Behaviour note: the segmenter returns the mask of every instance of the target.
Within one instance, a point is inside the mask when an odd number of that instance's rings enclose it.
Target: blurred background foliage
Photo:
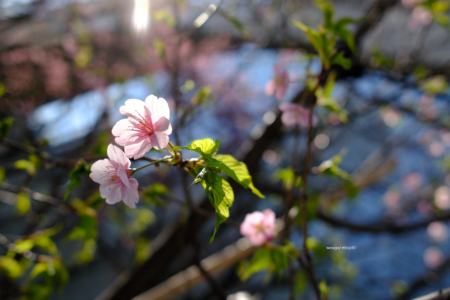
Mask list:
[[[306,245],[311,252],[321,292],[330,299],[409,299],[450,286],[450,122],[449,85],[450,67],[449,1],[344,0],[328,1],[292,0],[124,0],[0,0],[0,299],[130,299],[139,295],[145,300],[144,291],[177,290],[166,285],[170,277],[199,266],[199,261],[235,249],[239,262],[226,255],[220,259],[224,266],[222,272],[213,272],[197,284],[184,272],[184,289],[161,299],[230,299],[288,299],[288,260],[302,244],[303,215],[297,201],[291,210],[285,211],[289,191],[298,199],[303,184],[294,168],[304,168],[305,148],[298,148],[299,157],[292,156],[292,149],[307,143],[307,130],[283,127],[278,107],[281,102],[295,102],[310,108],[312,97],[317,101],[310,179],[307,188],[309,196],[306,217],[310,225]],[[221,226],[213,243],[208,244],[215,225],[213,212],[200,185],[186,189],[193,179],[181,171],[161,164],[137,174],[140,185],[140,203],[134,211],[122,204],[105,205],[96,185],[88,177],[91,163],[105,156],[108,143],[114,143],[110,130],[121,117],[118,109],[128,98],[144,99],[152,93],[168,100],[174,131],[170,138],[175,145],[185,146],[195,139],[210,137],[221,141],[220,154],[230,154],[247,164],[255,186],[267,197],[262,199],[233,183],[235,198],[229,221]],[[237,228],[248,212],[272,208],[280,219],[289,214],[293,220],[290,242],[279,248],[243,248]],[[290,80],[285,96],[278,100],[264,92],[266,84],[275,78],[274,64],[286,71]],[[295,299],[312,299],[313,292],[306,272],[295,265]],[[146,158],[160,158],[165,154],[152,150]],[[350,250],[333,250],[326,247],[353,246]],[[184,158],[196,157],[195,153],[185,151]],[[133,167],[144,165],[143,160],[133,162]]]

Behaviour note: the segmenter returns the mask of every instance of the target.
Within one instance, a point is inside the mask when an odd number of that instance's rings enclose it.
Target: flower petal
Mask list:
[[[136,207],[135,206],[135,203],[138,203],[139,201],[138,186],[139,185],[137,180],[133,178],[130,178],[130,187],[125,190],[125,194],[123,200],[126,205],[132,208]]]
[[[126,169],[127,169],[130,167],[131,163],[130,161],[122,150],[115,146],[111,144],[108,145],[107,152],[108,156],[111,160],[115,161],[121,165]]]
[[[159,132],[155,132],[151,137],[150,135],[150,140],[154,148],[158,150],[164,149],[167,145],[169,141],[169,138],[167,134]]]
[[[153,95],[151,95],[147,97],[145,101],[145,105],[148,107],[151,112],[151,117],[154,124],[162,117],[164,117],[168,119],[170,119],[170,110],[168,104],[166,100],[162,98],[158,98]]]
[[[117,177],[118,175],[120,179],[124,185],[128,188],[130,188],[129,178],[127,173],[126,172],[126,171],[122,165],[119,165],[119,167],[117,171]]]
[[[106,199],[106,203],[110,204],[114,204],[120,202],[122,199],[122,191],[121,186],[122,188],[123,184],[116,184],[114,188],[111,192]]]
[[[113,174],[108,174],[113,170],[115,174],[115,169],[113,164],[112,163],[109,159],[104,159],[96,162],[91,166],[91,172],[89,176],[93,181],[102,185],[102,184],[106,184],[110,182],[111,180],[111,175]]]
[[[170,135],[172,132],[172,127],[170,121],[165,117],[161,117],[154,125],[155,131],[161,133],[165,133],[163,134]]]
[[[122,115],[125,115],[131,118],[136,119],[140,119],[140,115],[143,116],[145,112],[144,109],[144,103],[142,100],[134,99],[130,99],[126,101],[125,102],[125,106],[121,106],[119,110]]]
[[[141,141],[134,144],[125,146],[125,153],[127,157],[133,157],[134,159],[138,159],[142,157],[149,151],[150,151],[153,146],[150,138],[146,138],[142,140]]]

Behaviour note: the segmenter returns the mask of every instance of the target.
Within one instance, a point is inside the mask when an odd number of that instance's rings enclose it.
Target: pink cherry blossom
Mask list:
[[[257,211],[250,214],[247,214],[243,222],[240,227],[240,231],[242,235],[249,237],[252,244],[257,247],[262,245],[269,241],[274,237],[276,232],[275,221],[275,214],[271,209],[267,209],[262,212]]]
[[[289,77],[286,71],[282,70],[281,66],[275,65],[274,64],[273,69],[275,77],[267,83],[266,87],[265,88],[265,93],[270,96],[271,96],[275,95],[276,99],[281,101],[284,97],[289,84]]]
[[[283,103],[279,105],[279,109],[283,112],[281,119],[284,125],[288,127],[295,125],[298,125],[303,128],[307,128],[309,124],[309,118],[310,110],[309,110],[298,104],[292,103]],[[313,125],[316,125],[318,121],[317,117],[313,114]]]
[[[410,8],[416,6],[418,4],[419,4],[425,0],[401,0],[403,6],[407,8]]]
[[[138,181],[135,179],[130,177],[131,172],[127,169],[130,167],[130,161],[122,150],[111,144],[108,147],[107,152],[109,159],[100,160],[94,163],[91,167],[91,171],[90,178],[95,182],[100,183],[100,193],[102,198],[105,198],[108,204],[114,204],[122,200],[123,200],[126,205],[132,208],[136,207],[135,203],[138,203],[139,199],[138,190]]]
[[[169,136],[172,132],[172,127],[169,120],[170,112],[168,104],[165,99],[151,95],[144,101],[134,99],[130,99],[125,102],[125,106],[120,106],[120,114],[128,116],[128,119],[123,119],[116,123],[112,130],[112,134],[116,137],[115,142],[124,147],[125,153],[127,157],[137,159],[143,156],[154,147],[155,149],[160,150],[166,147],[169,141]]]
[[[417,30],[424,26],[429,25],[433,20],[433,18],[432,14],[429,9],[426,8],[422,6],[418,6],[413,9],[413,10],[410,18],[408,24],[409,28],[413,30]]]

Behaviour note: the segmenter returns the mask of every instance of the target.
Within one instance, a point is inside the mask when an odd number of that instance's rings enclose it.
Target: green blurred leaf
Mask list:
[[[69,174],[69,185],[65,194],[64,199],[65,200],[67,199],[73,189],[80,186],[82,182],[82,176],[91,174],[90,173],[90,165],[87,165],[85,161],[83,160],[79,160],[72,171]]]
[[[430,94],[444,94],[448,88],[448,85],[444,76],[442,75],[436,75],[436,76],[423,80],[420,85],[422,89],[426,92]]]
[[[92,52],[92,48],[88,45],[85,45],[80,47],[78,52],[77,53],[74,58],[74,62],[76,66],[82,68],[87,66],[91,63],[93,56]]]
[[[176,20],[168,11],[164,10],[158,10],[154,12],[154,16],[155,20],[158,20],[164,22],[167,26],[172,28],[176,26],[177,23]]]
[[[28,281],[31,281],[38,276],[43,273],[48,271],[48,264],[43,262],[39,262],[41,263],[37,263],[33,268],[28,277]]]
[[[46,236],[41,236],[37,238],[36,238],[34,242],[36,247],[39,248],[44,251],[54,255],[57,254],[58,254],[58,250],[55,243],[54,243],[50,237]]]
[[[151,251],[151,241],[145,238],[142,237],[138,239],[136,248],[135,261],[139,264],[140,264],[147,260],[148,257],[150,257]]]
[[[202,87],[197,91],[195,96],[191,99],[191,103],[194,105],[201,105],[212,101],[211,92],[212,92],[212,88],[209,86],[205,86],[203,87]]]
[[[295,175],[293,168],[289,167],[291,168],[278,169],[277,168],[273,174],[273,177],[278,180],[283,182],[284,187],[286,190],[290,190],[293,188]],[[301,177],[298,177],[295,184],[295,187],[300,188],[301,186]]]
[[[16,207],[15,205],[16,210],[20,215],[24,215],[25,214],[31,210],[31,204],[30,197],[28,194],[22,193],[18,193],[17,196]]]
[[[37,172],[41,164],[41,159],[37,156],[33,154],[29,154],[29,160],[26,160],[22,159],[15,162],[14,167],[18,169],[22,169],[27,171],[28,174],[32,176],[36,175]]]
[[[129,212],[132,217],[132,221],[127,231],[128,234],[136,234],[140,233],[145,230],[148,226],[154,222],[156,218],[154,214],[150,209],[144,208],[138,208],[134,209],[129,211]]]
[[[15,260],[14,259],[7,256],[4,256],[0,257],[0,270],[2,270],[6,276],[15,279],[19,278],[23,274],[24,270],[23,270],[21,265]]]
[[[250,37],[250,33],[243,23],[231,15],[226,13],[222,11],[222,15],[228,20],[228,22],[235,27],[244,39],[248,39]]]
[[[1,120],[0,121],[0,138],[4,138],[9,136],[10,130],[11,127],[14,121],[14,118],[12,117],[8,117]]]
[[[4,84],[0,83],[0,98],[4,96],[6,94],[7,90]],[[0,137],[2,136],[1,133],[1,129],[0,130]],[[1,126],[0,124],[0,129],[1,127]]]
[[[309,250],[310,250],[320,258],[323,258],[327,256],[328,255],[326,247],[318,240],[317,239],[312,237],[308,237],[306,243]]]
[[[351,59],[344,57],[344,52],[342,51],[333,56],[332,60],[332,64],[336,64],[341,66],[345,69],[347,70],[351,68],[352,63]]]
[[[5,170],[4,168],[0,166],[0,182],[4,181],[5,177]]]
[[[34,241],[30,239],[27,239],[23,240],[19,240],[15,242],[15,252],[19,253],[23,253],[30,250],[34,247]]]
[[[248,280],[253,274],[269,269],[272,262],[271,252],[267,247],[261,247],[256,250],[250,262],[241,264],[239,271],[239,275],[242,281]]]
[[[166,50],[165,52],[166,47],[165,42],[161,40],[156,38],[153,41],[153,46],[155,49],[157,53],[157,54],[161,60],[165,61],[166,59]]]
[[[79,264],[85,264],[91,262],[94,257],[97,248],[97,244],[95,240],[93,239],[88,239],[83,241],[81,251],[76,254],[76,259]]]
[[[265,198],[263,194],[254,186],[252,181],[252,177],[249,172],[245,163],[237,161],[233,156],[229,155],[216,155],[214,158],[221,162],[216,165],[222,170],[222,172],[229,176],[234,180],[245,188],[250,190],[256,195],[261,198]]]
[[[324,298],[325,299],[329,298],[328,297],[328,287],[326,281],[323,279],[319,284],[319,289],[321,293],[321,294]]]
[[[165,202],[161,200],[160,196],[165,195],[170,193],[169,189],[164,185],[160,183],[154,183],[154,184],[148,187],[144,194],[144,201],[148,203],[151,203],[157,205],[166,206]]]

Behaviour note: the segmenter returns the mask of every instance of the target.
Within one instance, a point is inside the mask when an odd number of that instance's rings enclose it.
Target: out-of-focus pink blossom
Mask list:
[[[165,99],[151,95],[144,101],[133,99],[127,100],[124,106],[120,106],[120,113],[129,117],[116,123],[112,130],[112,134],[116,137],[115,142],[124,147],[127,157],[137,159],[143,156],[154,147],[155,149],[160,150],[166,147],[169,141],[169,136],[172,131],[170,120],[169,122],[170,112],[168,104]]]
[[[423,178],[421,174],[417,172],[413,172],[403,176],[403,177],[401,181],[403,186],[410,192],[413,192],[417,190],[422,184]]]
[[[448,238],[448,229],[444,222],[436,221],[429,224],[427,230],[428,235],[435,241],[438,242],[443,242],[447,240]]]
[[[418,4],[419,4],[425,0],[403,0],[401,1],[403,6],[407,8],[410,8],[416,6]]]
[[[429,247],[424,253],[424,261],[426,266],[432,269],[436,268],[437,267],[442,264],[444,260],[444,256],[443,254],[438,248],[434,247]]]
[[[252,244],[257,247],[262,245],[271,240],[274,236],[276,232],[275,219],[275,214],[271,209],[267,209],[262,212],[257,211],[250,214],[247,214],[243,222],[240,227],[240,231],[242,235],[249,237]]]
[[[446,210],[450,209],[450,189],[446,186],[441,186],[435,190],[434,195],[434,200],[437,207],[442,210]]]
[[[271,96],[275,95],[276,99],[281,101],[284,97],[286,93],[289,83],[289,77],[286,71],[283,70],[280,66],[276,65],[273,66],[274,74],[274,78],[268,82],[265,88],[265,93],[270,96]]]
[[[108,147],[107,152],[109,159],[99,160],[92,165],[90,177],[93,181],[100,184],[100,193],[102,198],[105,198],[108,204],[114,204],[122,200],[123,200],[126,205],[132,208],[135,208],[135,203],[138,203],[139,199],[138,190],[138,181],[135,179],[130,177],[131,172],[127,170],[130,166],[130,161],[122,150],[117,147],[110,144]]]
[[[279,109],[283,112],[281,119],[284,125],[288,127],[295,125],[299,125],[300,127],[307,128],[309,124],[309,118],[310,110],[309,110],[298,104],[292,103],[283,103],[279,105]],[[312,117],[312,123],[314,127],[317,124],[318,120],[314,114]]]
[[[432,22],[433,18],[432,13],[426,8],[422,6],[418,6],[413,9],[413,10],[410,18],[408,22],[408,24],[409,28],[413,30],[417,30],[424,26],[428,25]]]

